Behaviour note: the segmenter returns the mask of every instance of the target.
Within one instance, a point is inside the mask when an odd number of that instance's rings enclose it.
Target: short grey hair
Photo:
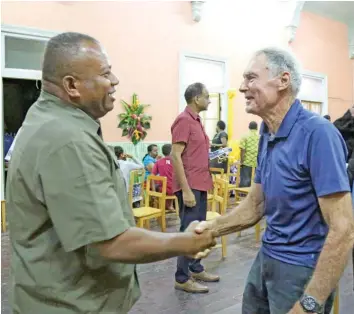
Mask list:
[[[291,90],[294,97],[296,97],[299,92],[301,86],[302,80],[301,68],[300,64],[295,56],[290,52],[284,49],[273,47],[269,47],[257,51],[254,56],[265,55],[267,59],[267,64],[270,71],[273,77],[278,75],[284,72],[290,72],[290,80]]]

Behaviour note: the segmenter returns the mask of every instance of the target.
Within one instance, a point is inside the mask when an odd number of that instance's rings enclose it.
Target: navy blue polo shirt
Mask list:
[[[314,268],[328,232],[328,227],[322,216],[317,198],[339,192],[350,191],[346,168],[347,149],[344,140],[336,128],[327,120],[303,108],[299,100],[295,100],[275,135],[270,134],[266,125],[262,123],[258,159],[258,167],[256,171],[255,182],[262,185],[265,198],[265,214],[267,226],[263,239],[262,249],[264,253],[276,259],[287,263]]]

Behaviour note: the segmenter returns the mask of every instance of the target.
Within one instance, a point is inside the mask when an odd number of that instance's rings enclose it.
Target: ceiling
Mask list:
[[[354,23],[354,1],[305,1],[304,8],[303,6],[303,11],[308,11],[335,20],[348,24]]]

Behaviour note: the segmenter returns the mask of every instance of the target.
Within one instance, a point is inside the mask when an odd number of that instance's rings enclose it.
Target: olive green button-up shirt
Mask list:
[[[134,265],[117,263],[103,258],[91,244],[113,238],[135,225],[134,219],[128,201],[124,179],[113,154],[100,137],[100,124],[85,113],[50,94],[42,92],[38,100],[29,110],[20,133],[17,138],[9,168],[6,195],[12,253],[11,265],[12,273],[12,301],[14,313],[29,314],[114,313],[127,313],[140,295],[139,286]]]

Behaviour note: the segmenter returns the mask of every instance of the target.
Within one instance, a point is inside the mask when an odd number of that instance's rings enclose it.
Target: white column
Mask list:
[[[290,15],[290,19],[286,26],[285,25],[287,37],[288,44],[294,41],[296,34],[296,32],[300,22],[301,12],[305,2],[303,1],[290,1],[289,4]]]

